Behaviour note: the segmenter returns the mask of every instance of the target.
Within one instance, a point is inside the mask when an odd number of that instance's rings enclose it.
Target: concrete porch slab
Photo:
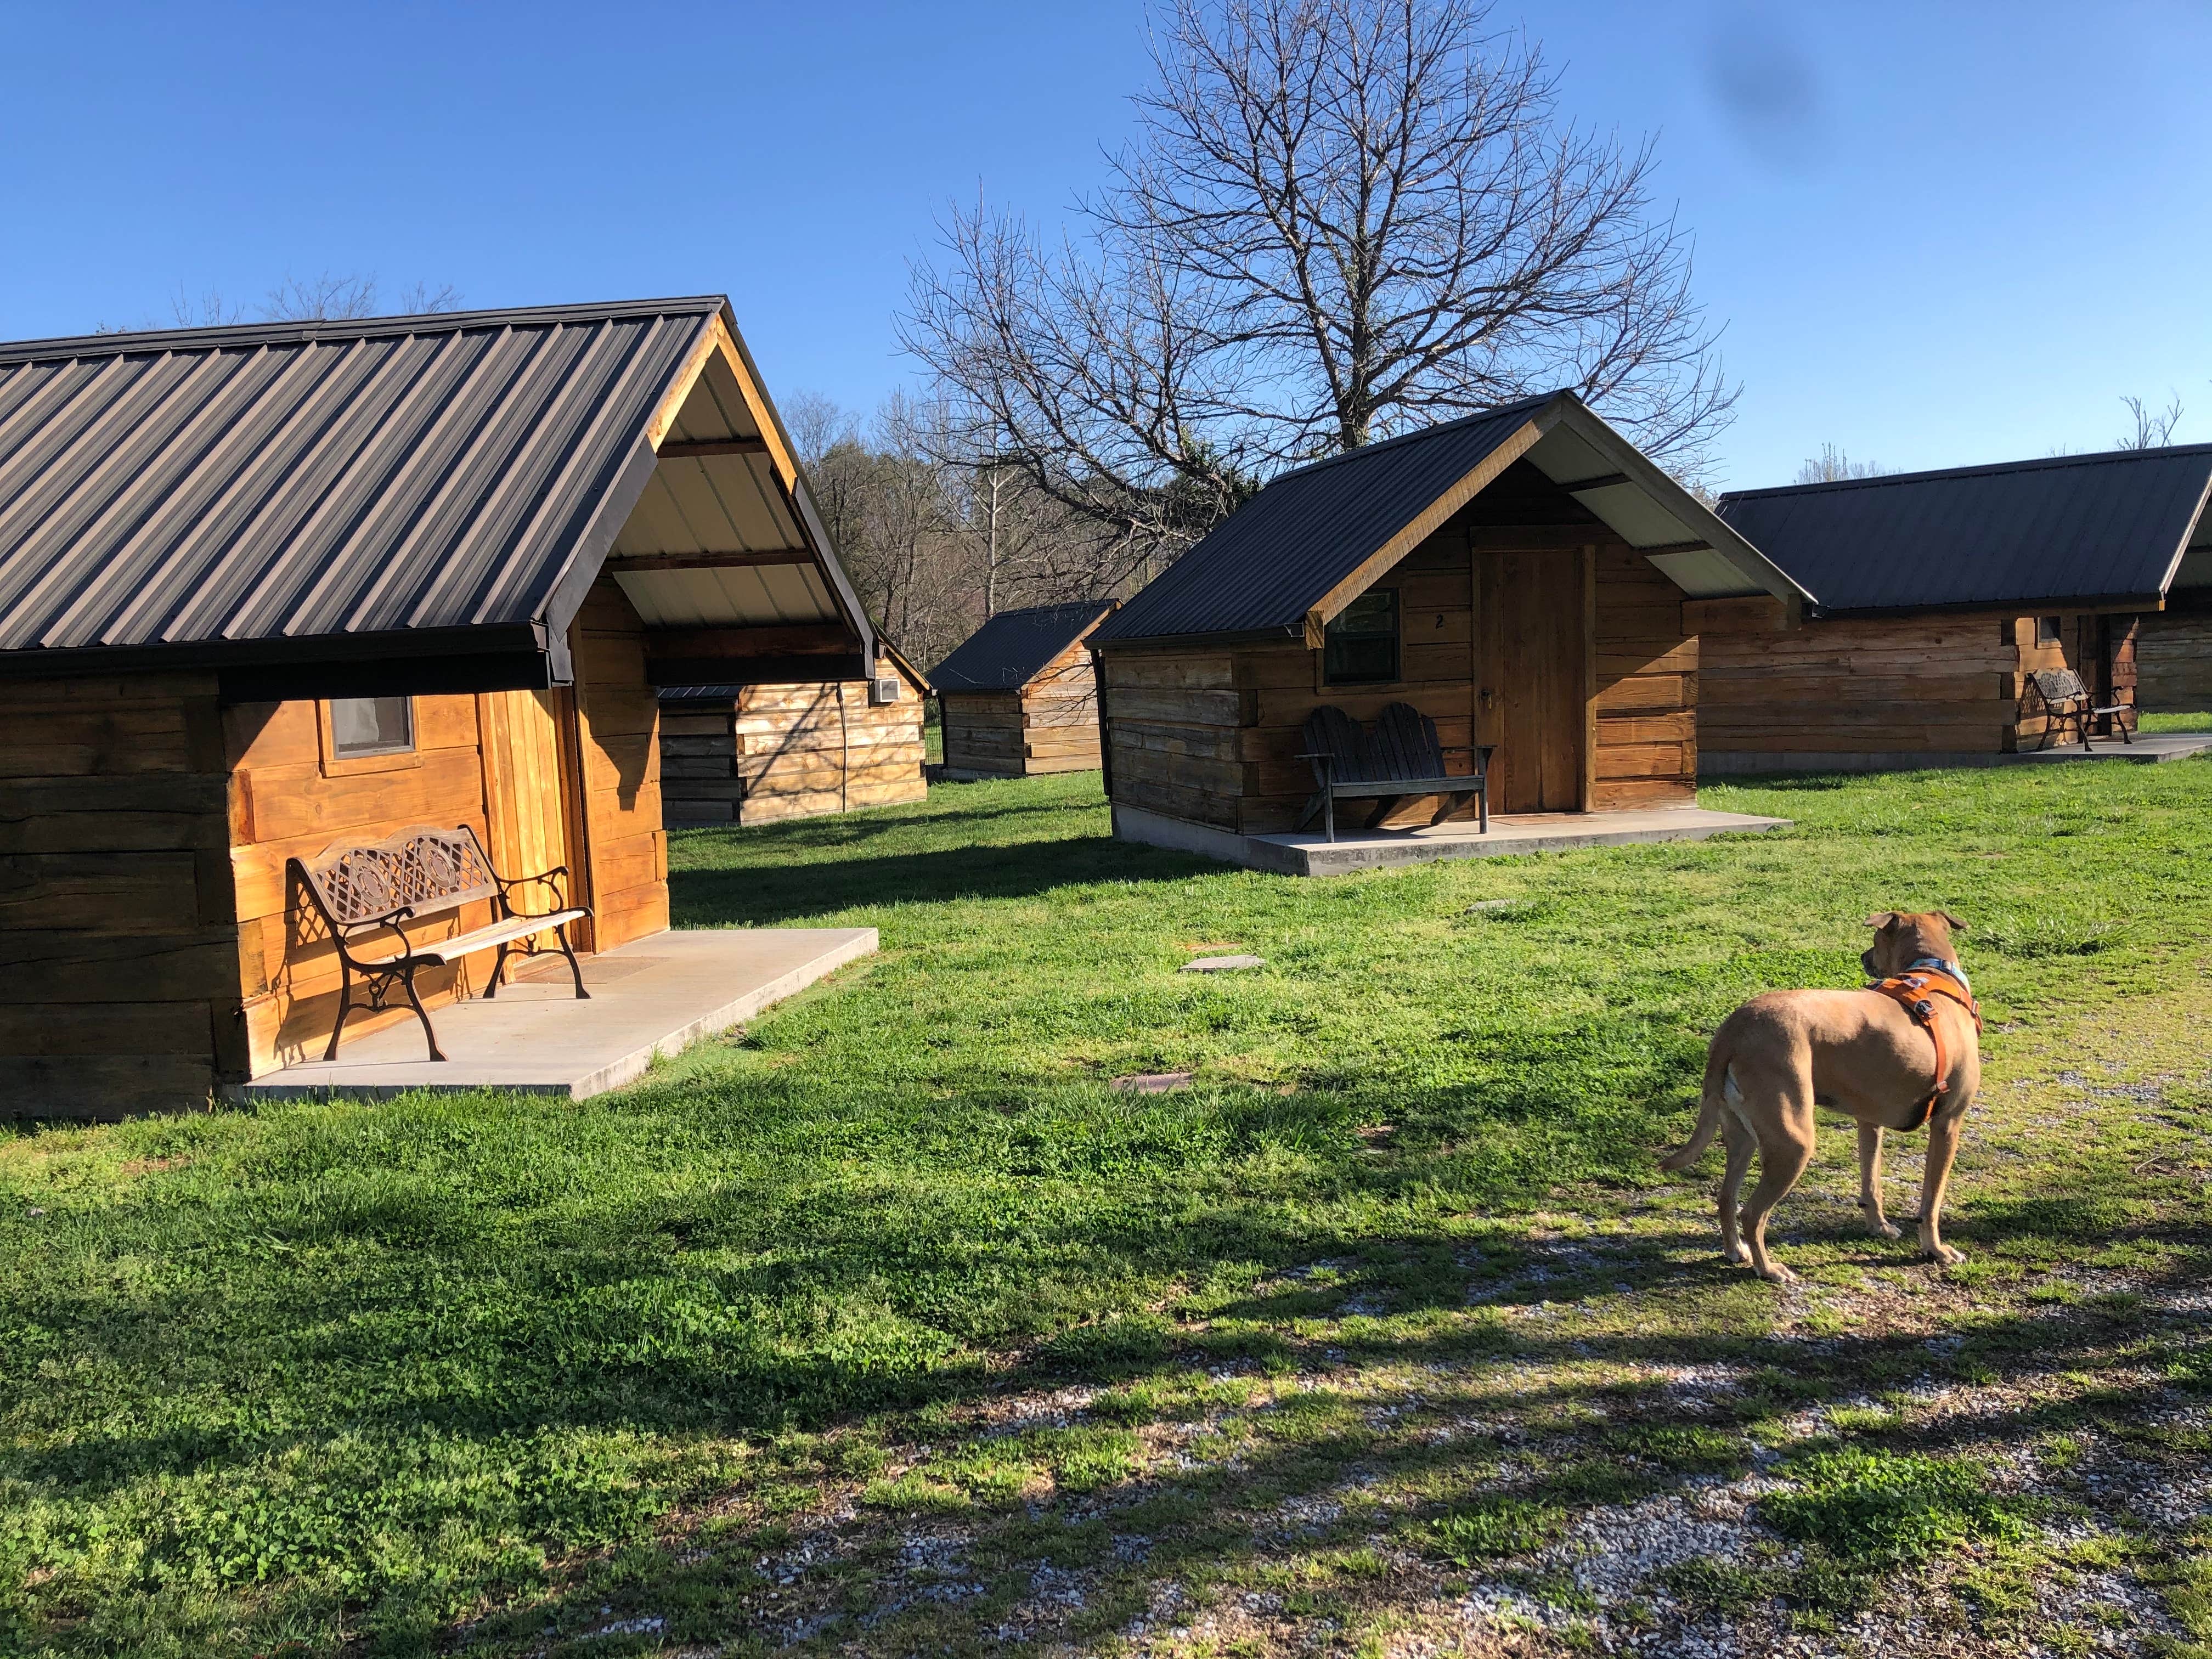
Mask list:
[[[2098,762],[2154,764],[2212,753],[2212,733],[2139,733],[2131,744],[2100,737],[2086,752],[2077,742],[2066,746],[2014,753],[1893,751],[1862,754],[1747,751],[1699,754],[1699,776],[1711,777],[1787,773],[1875,772]]]
[[[420,1024],[410,1018],[343,1045],[337,1061],[295,1064],[226,1091],[237,1099],[386,1098],[419,1089],[509,1091],[582,1099],[633,1081],[658,1054],[670,1054],[738,1024],[878,946],[876,928],[686,930],[665,932],[581,960],[589,1000],[577,1000],[566,963],[557,957],[534,965],[492,999],[458,1002],[430,1012],[447,1061],[429,1060]]]
[[[1480,858],[1658,842],[1704,839],[1717,834],[1763,832],[1788,825],[1790,820],[1692,808],[1602,812],[1492,815],[1486,836],[1460,822],[1405,831],[1343,830],[1334,843],[1316,834],[1241,835],[1117,804],[1113,810],[1115,835],[1121,838],[1198,854],[1253,868],[1298,876],[1326,876],[1448,859]]]

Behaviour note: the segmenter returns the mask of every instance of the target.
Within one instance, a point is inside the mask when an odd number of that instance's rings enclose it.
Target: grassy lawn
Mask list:
[[[1193,1654],[1656,1651],[2212,1653],[2207,1128],[2212,1128],[2212,766],[2057,766],[1708,789],[1706,804],[1794,818],[1780,835],[1469,863],[1308,883],[1111,842],[1093,776],[936,788],[927,805],[674,840],[678,924],[878,925],[883,953],[627,1091],[581,1105],[483,1097],[259,1109],[0,1138],[0,1653],[203,1655],[1097,1651]],[[1773,985],[1855,983],[1869,910],[1942,905],[1972,924],[1962,944],[1990,1017],[1984,1098],[1970,1119],[1946,1235],[1970,1260],[1946,1273],[1858,1226],[1849,1133],[1834,1130],[1772,1233],[1805,1281],[1785,1291],[1719,1264],[1707,1164],[1669,1185],[1652,1158],[1686,1133],[1705,1033],[1742,996]],[[1919,1139],[1893,1142],[1891,1214],[1911,1216]],[[1255,973],[1180,975],[1188,957],[1232,947],[1267,959]],[[1189,1070],[1192,1087],[1137,1097],[1110,1079]]]

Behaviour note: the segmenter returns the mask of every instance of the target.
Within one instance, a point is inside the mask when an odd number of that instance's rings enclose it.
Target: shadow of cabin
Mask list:
[[[1753,593],[1792,614],[1809,596],[1570,394],[1561,392],[1371,446],[1279,477],[1098,629],[1091,637],[1105,690],[1107,785],[1119,835],[1172,845],[1197,845],[1175,823],[1246,837],[1297,830],[1316,799],[1316,768],[1303,754],[1306,719],[1324,704],[1370,722],[1389,704],[1406,703],[1434,720],[1451,775],[1472,772],[1474,745],[1489,745],[1492,813],[1593,813],[1696,805],[1698,683],[1698,603]],[[1381,828],[1426,823],[1443,802],[1405,801]]]
[[[1722,497],[1718,514],[1819,598],[1819,611],[1797,628],[1765,599],[1721,601],[1704,608],[1702,769],[1707,775],[1976,763],[2066,741],[2032,678],[2039,670],[2072,670],[2096,705],[2184,712],[2212,708],[2212,529],[2203,507],[2212,484],[2212,445],[2077,456],[1735,493]],[[2116,740],[2136,719],[2133,712],[2103,716],[2096,729]]]
[[[0,447],[0,492],[23,507],[0,526],[0,664],[13,719],[0,756],[0,1109],[11,1115],[100,1116],[204,1103],[220,1091],[320,1050],[336,1021],[342,970],[296,864],[418,825],[473,829],[506,876],[561,870],[559,890],[594,913],[572,933],[580,949],[602,952],[668,927],[660,693],[702,676],[741,684],[870,681],[882,648],[838,563],[725,301],[692,300],[109,336],[0,347],[0,394],[15,412]],[[411,942],[453,938],[492,919],[485,902],[398,920]],[[481,990],[489,952],[417,978],[431,1006]],[[410,1013],[356,1013],[348,1042]],[[118,437],[101,414],[130,406],[142,416]]]

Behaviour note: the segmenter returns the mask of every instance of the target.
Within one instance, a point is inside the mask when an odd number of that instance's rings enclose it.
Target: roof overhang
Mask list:
[[[744,655],[747,635],[755,635],[757,655],[789,654],[788,638],[793,629],[836,630],[836,654],[872,664],[883,647],[830,543],[793,444],[726,307],[714,315],[641,440],[647,468],[574,599],[576,605],[602,568],[620,586],[649,631],[728,629],[727,650]]]
[[[1572,394],[1562,391],[1550,398],[1308,611],[1303,632],[1308,646],[1320,648],[1328,623],[1513,465],[1524,459],[1667,575],[1688,598],[1702,599],[1767,594],[1781,600],[1793,625],[1814,603],[1813,596]]]

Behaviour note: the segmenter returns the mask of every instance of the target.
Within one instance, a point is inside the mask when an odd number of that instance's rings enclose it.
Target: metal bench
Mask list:
[[[1313,710],[1304,728],[1304,748],[1298,757],[1311,763],[1317,789],[1297,826],[1303,830],[1318,813],[1324,816],[1328,840],[1335,841],[1334,803],[1339,798],[1374,799],[1378,802],[1365,827],[1371,830],[1407,800],[1433,793],[1445,798],[1431,823],[1438,823],[1472,799],[1478,803],[1479,833],[1487,833],[1486,770],[1494,745],[1454,746],[1450,752],[1467,752],[1474,758],[1472,775],[1448,775],[1434,720],[1407,703],[1386,706],[1370,732],[1339,707],[1328,704]]]
[[[2074,670],[2061,668],[2031,671],[2029,678],[2050,719],[2063,733],[2068,721],[2072,722],[2085,750],[2091,749],[2090,723],[2093,720],[2111,717],[2112,728],[2119,733],[2124,744],[2133,744],[2129,718],[2136,713],[2131,704],[2116,702],[2098,704]],[[2051,726],[2048,722],[2039,747],[2048,748]]]
[[[422,1022],[433,1061],[446,1060],[413,983],[419,968],[454,964],[470,952],[496,947],[498,953],[483,996],[493,998],[514,946],[537,933],[551,930],[574,974],[577,998],[589,1000],[566,926],[592,914],[587,907],[568,905],[562,883],[568,872],[565,865],[533,876],[504,878],[496,872],[475,831],[466,825],[450,830],[428,826],[412,827],[376,843],[333,845],[313,862],[289,860],[330,932],[342,965],[342,1001],[325,1060],[335,1060],[344,1024],[356,1006],[350,995],[356,975],[366,981],[368,1012],[385,1009],[397,988]],[[416,944],[407,939],[401,922],[458,908],[479,899],[489,902],[495,917],[489,924],[454,937]],[[550,892],[556,908],[538,913],[516,910],[511,898],[514,889],[540,883]]]

